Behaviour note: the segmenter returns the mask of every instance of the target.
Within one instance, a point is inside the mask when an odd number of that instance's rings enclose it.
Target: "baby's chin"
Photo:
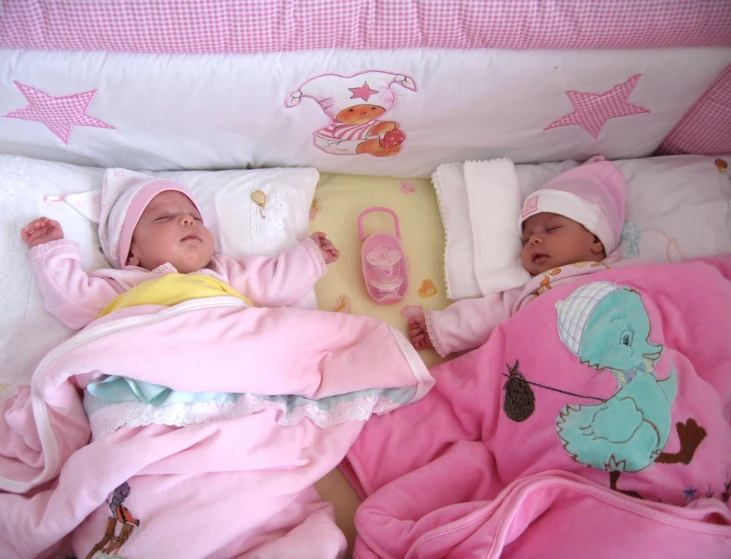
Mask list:
[[[184,274],[188,274],[208,267],[212,259],[206,260],[200,260],[200,261],[191,263],[187,262],[178,263],[178,265],[172,262],[171,263],[176,269],[179,273]]]

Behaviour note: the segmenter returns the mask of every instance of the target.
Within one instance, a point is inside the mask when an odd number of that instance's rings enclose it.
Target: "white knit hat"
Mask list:
[[[611,282],[603,281],[587,283],[574,291],[566,299],[557,301],[554,306],[558,311],[558,333],[565,346],[576,356],[580,356],[583,335],[591,315],[599,303],[610,294],[625,289]]]

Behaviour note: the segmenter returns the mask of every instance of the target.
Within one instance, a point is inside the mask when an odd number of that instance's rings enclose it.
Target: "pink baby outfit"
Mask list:
[[[34,247],[31,251],[31,258],[44,298],[47,310],[71,328],[82,328],[97,318],[103,309],[117,296],[144,281],[177,272],[171,264],[166,263],[151,271],[135,266],[125,265],[128,255],[134,230],[146,206],[159,193],[172,190],[183,193],[195,204],[193,196],[183,185],[171,180],[114,177],[105,179],[101,202],[99,235],[103,252],[115,269],[101,269],[88,274],[81,267],[78,245],[70,240],[55,241]],[[311,238],[282,253],[277,257],[250,256],[238,260],[222,255],[215,255],[206,268],[193,272],[193,274],[206,275],[226,283],[245,296],[256,306],[275,307],[291,305],[300,300],[327,271],[320,249]]]
[[[431,342],[438,354],[443,358],[452,353],[478,348],[486,342],[495,328],[549,289],[574,281],[585,275],[613,268],[639,263],[639,259],[621,259],[614,253],[602,262],[583,262],[567,265],[533,277],[525,286],[475,299],[466,299],[454,303],[442,311],[429,311],[426,315],[427,328]]]
[[[133,266],[127,266],[122,269],[103,269],[87,274],[81,267],[78,245],[74,241],[62,240],[35,246],[31,251],[31,259],[44,297],[46,309],[72,329],[82,328],[97,318],[103,309],[117,296],[144,281],[178,271],[171,265],[166,263],[152,271]],[[192,273],[206,275],[224,282],[247,297],[256,306],[270,307],[289,306],[301,299],[328,270],[317,245],[310,238],[302,243],[282,253],[277,257],[251,256],[237,260],[223,255],[215,255],[208,267]]]
[[[340,463],[370,415],[384,413],[422,398],[434,383],[425,366],[403,336],[385,323],[371,317],[281,307],[298,301],[326,271],[320,248],[310,239],[274,258],[250,257],[238,260],[219,255],[204,269],[196,272],[227,282],[256,305],[228,296],[187,300],[171,306],[152,304],[132,306],[95,318],[115,296],[144,281],[176,271],[169,263],[151,271],[124,265],[136,222],[154,195],[165,190],[186,191],[174,182],[138,179],[121,184],[106,180],[99,221],[103,252],[120,267],[87,274],[80,267],[78,246],[65,239],[33,248],[32,259],[49,310],[72,327],[87,327],[47,355],[32,377],[32,386],[3,391],[0,410],[0,558],[50,557],[55,550],[81,558],[143,557],[275,559],[279,558],[332,559],[345,555],[346,539],[336,525],[331,504],[322,501],[313,485]],[[117,390],[106,398],[90,387],[125,381],[134,397]],[[147,397],[151,390],[192,398],[159,403]]]
[[[614,252],[618,245],[624,221],[624,211],[626,186],[624,177],[620,169],[599,155],[588,160],[585,164],[560,174],[545,184],[524,201],[519,222],[520,233],[524,221],[538,213],[553,213],[564,216],[579,223],[599,238],[609,256],[600,263],[578,263],[560,267],[532,278],[526,286],[476,299],[468,299],[457,302],[442,311],[431,311],[426,314],[426,324],[429,337],[436,351],[443,357],[451,353],[476,348],[484,344],[496,326],[513,315],[547,289],[569,282],[576,277],[613,267],[637,262],[637,260],[619,261],[618,255]]]

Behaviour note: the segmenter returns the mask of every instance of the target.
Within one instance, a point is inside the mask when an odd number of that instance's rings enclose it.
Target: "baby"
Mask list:
[[[214,253],[214,240],[191,193],[181,184],[174,181],[149,178],[145,181],[131,180],[105,183],[99,229],[102,250],[114,268],[98,270],[87,275],[81,268],[78,245],[64,238],[60,223],[43,217],[34,220],[21,231],[21,238],[31,249],[31,257],[48,310],[71,328],[81,328],[111,310],[131,305],[114,305],[113,301],[148,280],[165,277],[180,278],[184,285],[177,299],[172,299],[170,283],[164,288],[168,306],[193,297],[220,295],[236,296],[252,305],[270,307],[291,305],[301,299],[339,256],[339,252],[323,233],[315,233],[305,241],[274,258],[254,256],[236,259]],[[137,298],[135,304],[145,304]]]
[[[425,315],[418,315],[409,319],[408,328],[411,341],[415,349],[433,348],[443,357],[453,352],[477,348],[484,344],[495,327],[546,290],[583,275],[608,268],[607,264],[617,265],[618,256],[612,254],[617,247],[624,222],[625,180],[621,170],[600,155],[580,166],[558,175],[528,197],[523,205],[518,225],[522,236],[521,265],[534,277],[526,286],[476,299],[467,299],[453,304],[443,311],[431,311]]]

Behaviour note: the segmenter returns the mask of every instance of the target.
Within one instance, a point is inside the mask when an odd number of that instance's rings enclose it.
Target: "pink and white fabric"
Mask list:
[[[122,4],[98,0],[6,0],[0,22],[0,48],[119,51],[153,53],[255,53],[299,50],[435,48],[458,49],[490,48],[509,49],[594,49],[661,48],[697,46],[728,46],[731,13],[726,2],[683,0],[669,4],[661,0],[643,0],[627,2],[589,2],[522,0],[498,0],[434,2],[383,0],[376,6],[367,1],[331,0],[312,0],[256,2],[193,0],[183,3],[173,0],[139,0]]]
[[[324,137],[334,140],[365,140],[370,136],[369,131],[381,121],[376,120],[372,120],[364,124],[356,125],[339,124],[332,121],[328,126],[319,130],[318,133]]]
[[[609,119],[619,117],[651,112],[648,109],[629,103],[627,99],[642,75],[637,74],[621,84],[602,94],[584,93],[577,91],[567,91],[566,93],[575,111],[548,125],[545,130],[563,126],[579,125],[587,131],[596,140],[603,127]]]
[[[123,269],[102,268],[88,274],[81,268],[81,256],[78,245],[72,241],[65,239],[32,247],[30,256],[46,309],[70,328],[78,329],[88,325],[120,294],[145,281],[178,272],[171,264],[166,263],[151,271],[136,266],[127,266]],[[224,255],[215,255],[208,266],[193,273],[212,277],[229,285],[257,306],[278,307],[293,305],[303,297],[328,270],[321,252],[313,240],[308,239],[274,257],[252,256],[236,259]]]
[[[621,169],[601,156],[595,156],[582,165],[564,172],[550,180],[529,196],[524,201],[519,220],[519,232],[522,232],[524,222],[532,216],[544,212],[553,213],[564,216],[582,225],[589,231],[597,236],[602,243],[607,256],[617,248],[625,221],[626,181]]]
[[[289,108],[300,104],[302,98],[310,98],[319,104],[324,113],[334,120],[342,110],[355,105],[365,104],[376,105],[387,111],[394,107],[396,96],[392,86],[397,85],[416,92],[416,85],[413,79],[408,76],[379,71],[368,71],[349,76],[343,76],[335,74],[326,74],[310,79],[289,95],[284,104]]]
[[[157,170],[289,166],[311,166],[324,171],[404,177],[427,176],[442,162],[509,157],[516,163],[584,159],[601,152],[611,159],[644,157],[655,152],[667,136],[663,150],[726,151],[731,135],[725,110],[731,78],[724,78],[698,101],[731,61],[731,4],[724,2],[641,0],[621,2],[586,2],[578,0],[382,1],[309,0],[265,2],[146,0],[119,3],[102,0],[8,0],[0,14],[0,142],[7,153],[98,166]],[[363,146],[369,130],[341,130],[343,139],[328,128],[335,108],[376,101],[388,113],[375,141]],[[326,82],[326,77],[369,77],[344,89]],[[390,75],[397,80],[385,90],[370,79]],[[308,95],[323,105],[298,101]]]
[[[726,132],[730,129],[731,117],[731,65],[728,65],[698,101],[691,108],[665,139],[658,149],[659,154],[671,154],[688,153],[713,155],[731,153],[731,136]],[[718,123],[724,123],[720,128]]]
[[[577,280],[589,274],[593,274],[612,268],[638,264],[640,259],[620,259],[618,252],[614,252],[600,263],[594,262],[581,262],[553,269],[532,278],[523,286],[475,298],[465,298],[453,303],[443,310],[430,310],[425,315],[428,335],[436,352],[442,357],[455,353],[473,350],[487,342],[494,329],[548,290]]]
[[[437,384],[421,402],[367,423],[342,468],[365,500],[356,513],[357,542],[354,556],[360,559],[410,557],[417,559],[452,557],[520,558],[525,557],[705,557],[719,559],[731,556],[731,377],[727,374],[731,361],[731,255],[686,263],[633,266],[605,270],[547,290],[498,328],[481,348],[431,370]]]
[[[73,126],[85,126],[111,129],[115,127],[87,114],[88,108],[97,91],[93,90],[61,97],[54,97],[30,86],[14,82],[18,88],[30,104],[26,107],[12,111],[3,115],[3,117],[35,121],[45,124],[49,129],[65,143],[68,144],[71,131]]]
[[[434,381],[404,337],[381,321],[368,317],[294,309],[253,309],[233,297],[217,297],[164,308],[152,306],[126,309],[103,318],[49,354],[36,370],[31,386],[3,393],[0,408],[0,556],[32,558],[54,550],[79,557],[146,556],[152,549],[174,557],[304,557],[317,559],[341,557],[346,539],[336,527],[331,506],[321,502],[312,485],[340,462],[370,416],[422,399]],[[238,393],[261,405],[228,413],[227,404],[210,404],[221,413],[200,414],[179,427],[164,420],[164,407],[148,407],[149,422],[125,421],[89,444],[90,426],[79,392],[104,374],[117,374],[181,391]],[[319,410],[324,430],[305,412],[294,422],[281,421],[302,401]]]

